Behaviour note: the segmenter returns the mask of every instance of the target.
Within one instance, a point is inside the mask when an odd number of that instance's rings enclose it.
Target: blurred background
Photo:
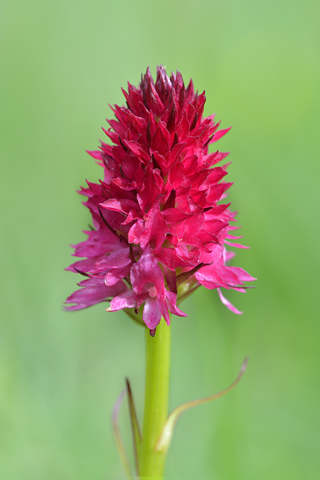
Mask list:
[[[75,288],[79,277],[63,269],[72,262],[70,245],[83,240],[89,217],[76,190],[87,179],[96,182],[102,171],[84,151],[96,148],[104,135],[100,128],[113,115],[107,104],[124,104],[121,88],[129,81],[137,86],[148,65],[154,75],[157,63],[166,65],[168,71],[181,70],[186,83],[192,76],[196,89],[207,92],[206,116],[215,112],[223,127],[234,127],[218,144],[219,149],[231,151],[228,180],[234,182],[229,195],[249,250],[238,252],[233,264],[243,267],[258,278],[255,289],[244,294],[227,291],[229,299],[245,314],[238,317],[221,305],[216,292],[201,289],[182,305],[189,318],[173,318],[171,397],[171,409],[184,401],[208,395],[227,386],[236,376],[245,355],[251,358],[241,384],[224,398],[187,412],[178,423],[167,462],[167,479],[262,480],[319,479],[319,392],[319,207],[320,7],[317,1],[291,2],[218,1],[80,1],[2,0],[0,8],[1,90],[1,227],[0,422],[0,478],[4,480],[115,480],[123,478],[110,424],[110,412],[127,375],[131,381],[140,417],[143,409],[144,367],[144,333],[122,313],[106,314],[104,304],[76,313],[62,312],[62,303]],[[128,419],[125,406],[120,417],[124,435],[130,444]]]

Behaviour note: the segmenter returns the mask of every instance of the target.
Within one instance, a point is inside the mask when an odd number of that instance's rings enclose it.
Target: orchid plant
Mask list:
[[[86,233],[87,239],[75,246],[74,256],[82,258],[66,269],[86,277],[79,284],[80,288],[66,299],[66,310],[80,310],[101,302],[110,302],[107,312],[123,310],[138,324],[144,327],[146,346],[146,376],[143,426],[140,430],[129,380],[113,410],[113,423],[117,443],[127,477],[135,478],[123,445],[118,425],[118,413],[122,399],[127,393],[131,419],[137,478],[162,478],[167,451],[177,419],[186,409],[221,396],[232,388],[240,379],[246,365],[245,361],[238,377],[231,386],[215,395],[181,405],[168,416],[170,357],[170,329],[171,315],[186,316],[179,306],[180,302],[201,286],[212,290],[216,289],[223,304],[236,314],[241,314],[223,294],[222,289],[246,292],[245,283],[256,280],[241,268],[228,265],[234,254],[226,249],[230,246],[247,248],[237,243],[235,215],[223,201],[231,184],[223,180],[227,173],[227,165],[215,166],[229,155],[218,151],[209,154],[208,146],[216,143],[229,129],[219,129],[220,122],[215,123],[214,115],[204,118],[205,93],[195,92],[192,80],[186,87],[180,72],[168,76],[164,67],[159,66],[155,82],[148,68],[137,89],[129,83],[127,91],[123,90],[126,106],[111,107],[116,119],[108,120],[110,128],[104,131],[111,143],[102,142],[99,150],[88,152],[102,168],[103,178],[98,184],[90,182],[79,192],[87,198],[85,204],[91,213],[93,226]]]

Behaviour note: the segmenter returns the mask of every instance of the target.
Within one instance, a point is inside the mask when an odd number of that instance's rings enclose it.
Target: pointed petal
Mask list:
[[[221,302],[229,309],[234,313],[238,314],[242,314],[244,312],[242,312],[237,309],[225,298],[221,292],[220,288],[217,288],[218,292]]]
[[[232,127],[229,127],[229,128],[218,130],[220,131],[216,131],[218,132],[214,134],[213,138],[210,143],[214,143],[215,142],[224,136]]]
[[[183,312],[177,307],[176,303],[177,299],[177,295],[176,294],[172,292],[166,291],[166,301],[170,312],[178,316],[183,317],[187,317],[188,315]]]
[[[102,279],[91,278],[80,282],[81,288],[68,297],[65,303],[68,304],[76,304],[74,305],[64,307],[66,310],[73,311],[86,308],[107,300],[107,298],[110,298],[122,292],[127,288],[123,282],[119,282],[112,286],[107,287]]]

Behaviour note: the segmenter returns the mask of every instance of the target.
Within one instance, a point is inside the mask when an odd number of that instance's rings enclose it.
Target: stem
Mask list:
[[[171,328],[166,324],[164,319],[161,319],[156,331],[155,337],[151,337],[147,328],[146,331],[146,366],[145,397],[144,414],[142,438],[142,445],[140,459],[140,478],[147,479],[162,479],[165,457],[165,453],[156,452],[155,448],[167,418],[168,412],[169,380],[170,358],[170,338]]]

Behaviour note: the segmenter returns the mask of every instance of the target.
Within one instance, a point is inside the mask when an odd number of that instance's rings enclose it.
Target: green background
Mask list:
[[[235,182],[229,194],[250,250],[238,252],[235,263],[257,277],[256,288],[244,294],[228,292],[228,297],[245,315],[235,316],[219,303],[216,291],[200,290],[182,306],[189,318],[173,318],[171,408],[187,400],[212,394],[233,381],[246,354],[250,359],[246,374],[235,390],[222,399],[186,413],[177,426],[167,463],[167,479],[262,480],[319,479],[319,293],[319,161],[320,9],[317,1],[161,1],[77,1],[3,0],[0,7],[1,89],[1,246],[0,403],[0,480],[114,480],[123,478],[111,430],[110,412],[127,376],[131,379],[140,416],[143,403],[144,338],[142,329],[131,323],[123,313],[107,314],[102,304],[78,313],[63,313],[61,305],[80,279],[63,269],[72,262],[70,245],[82,240],[89,216],[75,191],[87,179],[97,181],[102,171],[84,151],[97,148],[106,117],[113,117],[107,103],[125,103],[120,90],[128,81],[137,85],[148,64],[154,74],[157,63],[182,72],[186,82],[192,77],[198,91],[207,90],[206,115],[216,112],[224,127],[234,126],[219,144],[219,149],[231,151],[228,179]],[[124,435],[130,441],[125,407],[121,419]]]

